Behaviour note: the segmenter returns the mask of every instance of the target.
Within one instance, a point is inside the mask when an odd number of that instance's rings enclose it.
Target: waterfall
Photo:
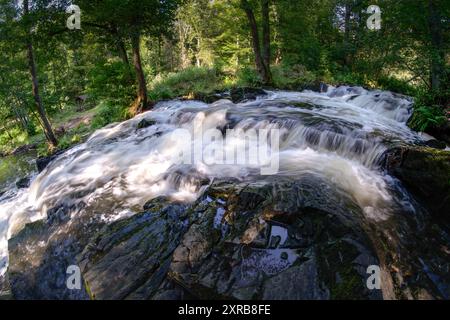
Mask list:
[[[388,92],[366,90],[361,87],[330,87],[326,93],[269,91],[266,96],[247,102],[235,104],[228,100],[220,100],[210,105],[196,101],[166,101],[158,103],[153,110],[121,123],[112,124],[95,132],[87,141],[65,152],[36,177],[28,189],[12,190],[13,194],[0,196],[0,276],[7,270],[7,240],[20,230],[27,222],[45,218],[49,209],[63,205],[72,206],[82,203],[83,211],[92,214],[103,214],[107,222],[140,212],[145,202],[158,196],[165,195],[179,201],[190,202],[195,200],[213,179],[227,177],[243,180],[263,180],[268,178],[260,172],[261,163],[229,163],[217,161],[183,161],[181,153],[195,159],[196,145],[200,145],[200,152],[219,145],[217,141],[199,144],[197,132],[213,129],[222,133],[220,145],[225,151],[240,146],[249,151],[246,143],[252,140],[251,132],[269,132],[275,129],[279,131],[279,143],[268,142],[268,161],[278,161],[277,175],[298,179],[307,174],[325,178],[331,188],[342,190],[352,197],[370,220],[383,220],[389,217],[394,209],[405,206],[405,200],[398,191],[399,185],[395,179],[386,174],[380,165],[383,153],[395,143],[418,143],[422,138],[407,127],[406,122],[412,113],[412,102],[409,98]],[[144,120],[151,121],[150,126],[138,130],[138,124]],[[220,154],[214,153],[209,160],[219,160]],[[230,129],[242,135],[227,136]],[[76,209],[71,214],[80,214]]]

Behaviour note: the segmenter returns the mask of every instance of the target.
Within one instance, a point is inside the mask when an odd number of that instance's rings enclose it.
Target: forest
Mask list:
[[[416,103],[415,113],[408,124],[415,130],[431,132],[448,141],[449,71],[449,26],[450,4],[444,0],[377,0],[297,0],[255,1],[219,0],[127,1],[123,0],[91,1],[24,1],[20,4],[16,1],[2,0],[0,4],[0,48],[2,56],[0,63],[0,116],[2,124],[0,130],[0,152],[8,154],[25,145],[38,147],[40,154],[45,155],[79,142],[90,132],[109,123],[126,119],[141,111],[150,109],[156,101],[175,97],[198,98],[216,92],[239,87],[257,87],[296,90],[307,88],[322,82],[328,84],[348,84],[393,91],[415,97]],[[74,11],[65,11],[75,3],[80,9],[80,28],[67,28],[66,23]],[[368,29],[372,13],[366,10],[372,5],[380,7],[380,30]]]
[[[450,300],[450,0],[0,0],[0,300],[272,300],[337,300]],[[195,308],[187,304],[179,311],[189,314]]]

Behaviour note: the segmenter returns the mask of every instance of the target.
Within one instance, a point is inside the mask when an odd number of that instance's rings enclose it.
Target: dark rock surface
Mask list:
[[[48,165],[60,155],[64,152],[62,151],[60,151],[52,155],[45,157],[41,157],[37,159],[36,158],[36,162],[37,168],[39,173],[43,171]]]
[[[8,241],[9,257],[8,276],[13,296],[17,299],[89,299],[83,281],[81,290],[71,290],[67,288],[67,267],[78,264],[76,257],[86,246],[91,237],[105,224],[99,216],[86,217],[83,213],[83,204],[76,205],[59,205],[47,211],[48,219],[28,224],[15,236]],[[78,214],[72,217],[73,212]]]
[[[9,300],[13,298],[10,288],[8,278],[7,280],[7,275],[3,276],[0,276],[0,300]]]
[[[450,221],[450,152],[424,147],[402,146],[389,151],[387,155],[387,168],[390,173],[399,179],[414,196],[415,196],[436,216]]]
[[[254,100],[258,97],[268,95],[264,90],[260,88],[248,87],[236,87],[226,91],[218,91],[206,94],[202,93],[194,93],[193,98],[204,102],[210,104],[222,99],[230,99],[234,103],[238,103],[245,102],[250,100]]]
[[[305,87],[304,86],[304,90],[309,90],[321,93],[326,92],[328,92],[327,91],[329,87],[328,85],[322,82],[314,82],[314,83],[309,85]]]
[[[30,183],[30,179],[29,177],[25,177],[20,179],[16,182],[16,184],[17,188],[22,189],[20,188],[25,188],[29,187]]]
[[[444,149],[446,148],[446,144],[445,142],[434,139],[431,140],[427,141],[426,140],[426,145],[432,148],[439,149],[443,150]]]
[[[448,237],[438,225],[430,224],[426,216],[401,212],[386,221],[369,221],[354,201],[333,186],[314,176],[307,175],[298,181],[277,177],[261,182],[215,181],[194,204],[174,203],[162,196],[146,203],[144,212],[110,223],[84,210],[83,205],[60,205],[48,211],[48,219],[27,225],[21,232],[9,241],[10,262],[8,276],[14,298],[23,299],[307,299],[347,299],[444,298],[450,293],[448,269],[450,262],[441,243],[448,243]],[[66,270],[69,265],[79,265],[83,279],[82,290],[69,290],[66,286]],[[369,265],[379,265],[382,271],[381,290],[369,290],[366,285]]]
[[[262,89],[258,88],[245,87],[241,87],[243,88],[235,88],[231,89],[229,94],[230,98],[233,102],[234,103],[238,103],[243,102],[249,100],[254,100],[259,96],[266,96],[266,92]]]
[[[37,145],[35,144],[27,144],[18,147],[11,152],[12,155],[20,155],[28,152],[37,148]]]
[[[344,212],[338,208],[339,200],[331,190],[315,197],[309,197],[324,186],[308,180],[301,182],[278,181],[272,184],[215,184],[208,191],[203,200],[193,207],[194,212],[202,213],[193,223],[174,253],[169,273],[169,278],[198,298],[257,299],[322,299],[351,297],[381,298],[381,292],[368,292],[364,285],[365,271],[364,266],[358,266],[358,260],[377,265],[378,261],[367,236],[360,225],[361,213],[349,200],[349,212]],[[344,293],[343,286],[350,291]]]
[[[156,121],[151,120],[147,119],[143,119],[138,123],[137,128],[138,129],[143,129],[151,126],[156,124]]]
[[[164,279],[169,268],[172,254],[179,243],[182,235],[186,228],[185,206],[166,204],[162,209],[160,199],[155,199],[154,206],[146,212],[104,227],[91,241],[79,258],[82,272],[92,298],[99,299],[148,299],[154,294]],[[109,280],[114,277],[114,281]]]

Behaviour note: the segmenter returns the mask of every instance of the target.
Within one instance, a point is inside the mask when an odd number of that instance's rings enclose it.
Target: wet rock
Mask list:
[[[445,298],[449,290],[448,260],[435,250],[444,250],[440,244],[448,242],[447,235],[437,226],[426,224],[422,216],[399,212],[387,221],[370,221],[354,201],[328,182],[312,175],[306,175],[295,181],[287,177],[268,177],[263,181],[216,180],[197,201],[191,204],[174,203],[169,198],[159,197],[146,203],[144,212],[108,224],[97,215],[87,214],[84,208],[61,204],[47,211],[48,219],[29,224],[9,241],[10,263],[8,274],[14,298],[23,299],[302,299],[348,299]],[[80,266],[83,286],[81,290],[68,290],[66,284],[68,265]],[[366,285],[367,267],[372,265],[381,267],[382,290],[369,290]]]
[[[437,149],[441,149],[442,150],[446,148],[446,144],[445,142],[433,139],[425,142],[425,144],[429,147]]]
[[[37,159],[36,158],[36,162],[37,168],[39,173],[43,171],[49,164],[59,156],[62,152],[58,152],[54,154],[46,157],[41,157]]]
[[[295,266],[267,280],[264,285],[262,299],[267,300],[298,300],[302,299],[315,300],[322,300],[330,298],[329,290],[322,284],[318,282],[319,278],[317,272],[318,268],[314,259],[311,259],[297,266]]]
[[[28,188],[30,184],[30,179],[29,177],[25,177],[21,179],[16,182],[16,184],[17,188],[21,189],[26,188]]]
[[[10,240],[8,244],[9,252],[9,260],[8,275],[12,293],[15,299],[89,299],[83,284],[81,290],[71,290],[66,286],[67,276],[66,270],[71,265],[77,265],[73,255],[77,250],[78,243],[76,237],[65,234],[64,237],[48,240],[52,234],[52,229],[48,227],[45,221],[39,221],[26,225],[22,231]]]
[[[143,119],[138,123],[137,128],[138,129],[142,129],[152,126],[156,124],[156,121],[147,119]]]
[[[5,276],[0,276],[0,300],[10,300],[13,298],[10,287],[9,282],[7,278],[7,275],[3,275]]]
[[[195,100],[199,100],[209,104],[213,103],[217,101],[228,97],[227,93],[223,92],[204,93],[196,92],[195,92],[193,97]]]
[[[425,147],[403,146],[389,151],[387,155],[386,165],[389,172],[402,181],[409,191],[421,201],[431,212],[435,217],[439,217],[449,221],[450,217],[448,214],[450,211],[450,152]]]
[[[241,88],[234,88],[230,90],[230,97],[233,102],[234,103],[238,103],[243,102],[249,100],[254,100],[259,96],[264,96],[268,94],[262,89],[247,87],[243,87]]]
[[[90,297],[84,281],[81,276],[81,288],[73,290],[68,288],[67,284],[68,276],[67,271],[70,266],[80,267],[77,257],[87,245],[92,237],[104,226],[105,222],[101,215],[85,212],[83,203],[67,203],[63,202],[47,210],[47,219],[40,220],[26,225],[19,233],[14,235],[8,242],[9,259],[8,274],[12,293],[15,299],[64,299],[84,300]]]
[[[80,257],[80,263],[84,279],[92,298],[99,299],[147,299],[156,293],[158,288],[163,281],[169,269],[172,253],[178,245],[185,230],[185,225],[182,218],[185,206],[174,204],[166,205],[163,210],[157,210],[157,205],[151,207],[150,211],[114,223],[104,227],[86,248]],[[156,202],[160,205],[160,198]]]
[[[175,250],[169,274],[170,279],[184,288],[188,288],[190,293],[197,298],[258,299],[318,299],[343,298],[343,291],[352,298],[381,298],[381,292],[369,292],[365,286],[365,275],[360,272],[354,261],[360,255],[369,256],[368,263],[379,263],[368,238],[362,228],[363,213],[348,199],[346,210],[340,209],[339,204],[342,199],[332,192],[316,193],[319,188],[323,189],[319,180],[306,178],[300,182],[286,181],[282,179],[266,184],[251,183],[239,184],[226,184],[216,183],[211,186],[204,198],[191,208],[194,212],[201,211],[199,217],[193,223],[185,235],[179,247]],[[215,215],[219,206],[224,206],[226,210],[223,223],[228,225],[227,231],[224,235],[218,229],[213,227]],[[343,285],[347,291],[339,289],[337,279],[332,275],[337,272],[348,273]],[[299,241],[292,240],[295,233]],[[342,244],[342,248],[336,247],[336,243]],[[311,228],[304,228],[307,223]],[[337,260],[334,256],[340,254]],[[298,222],[301,216],[302,223]]]
[[[304,88],[305,90],[309,90],[321,93],[326,92],[327,92],[329,86],[326,84],[322,82],[314,82],[314,83],[309,85]]]

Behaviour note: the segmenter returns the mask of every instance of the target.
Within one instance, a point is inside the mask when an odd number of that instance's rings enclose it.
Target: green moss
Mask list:
[[[349,300],[360,299],[364,298],[360,295],[361,291],[361,286],[362,280],[359,274],[351,267],[343,270],[338,273],[341,278],[339,283],[337,283],[333,286],[330,287],[330,293],[331,299],[336,300]]]
[[[355,247],[343,240],[338,240],[334,242],[318,246],[317,254],[319,263],[319,276],[324,282],[330,290],[330,298],[334,300],[358,300],[364,298],[364,284],[363,279],[354,268],[353,262],[359,253]]]

